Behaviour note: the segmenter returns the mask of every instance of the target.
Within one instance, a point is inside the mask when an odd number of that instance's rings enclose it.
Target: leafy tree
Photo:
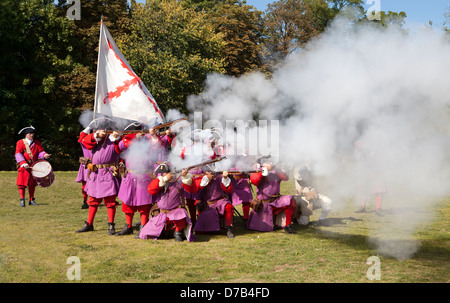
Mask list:
[[[65,155],[64,143],[68,142],[62,132],[67,131],[67,119],[70,115],[70,104],[66,104],[66,100],[60,98],[56,92],[61,83],[60,74],[69,73],[73,69],[74,63],[71,56],[73,49],[70,43],[70,22],[67,18],[58,16],[53,1],[35,0],[21,1],[5,0],[0,3],[0,40],[2,52],[0,59],[0,74],[1,102],[0,121],[2,128],[0,153],[3,158],[12,160],[3,162],[0,169],[10,169],[14,167],[13,155],[16,141],[19,137],[16,131],[31,124],[37,128],[39,137],[48,151],[56,156],[54,161],[58,162],[58,155]]]
[[[313,37],[319,34],[323,28],[323,22],[317,29],[315,26],[312,7],[310,1],[298,0],[280,0],[269,4],[264,16],[265,28],[265,37],[266,41],[264,47],[264,56],[268,63],[270,72],[277,66],[277,62],[290,54],[303,47]]]
[[[262,39],[263,26],[261,12],[248,5],[236,4],[221,4],[210,15],[211,22],[216,32],[222,34],[225,44],[222,50],[222,56],[225,60],[225,66],[226,74],[236,76],[242,75],[247,72],[255,70],[262,66],[259,54],[260,46]]]
[[[443,25],[444,27],[443,26],[444,31],[448,34],[450,34],[450,27],[449,29],[448,24],[450,24],[450,5],[447,10],[444,14],[445,20]]]
[[[118,37],[114,40],[137,74],[142,80],[155,98],[163,113],[170,109],[177,109],[181,111],[186,111],[185,104],[186,97],[191,94],[197,94],[201,92],[207,74],[213,72],[224,73],[224,61],[221,55],[221,50],[224,44],[222,35],[215,32],[206,15],[190,7],[185,7],[176,0],[149,0],[144,4],[137,3],[133,10],[130,25],[131,34]]]

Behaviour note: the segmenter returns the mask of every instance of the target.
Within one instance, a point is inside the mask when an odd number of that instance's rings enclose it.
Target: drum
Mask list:
[[[40,160],[34,163],[33,163],[31,167],[33,179],[37,182],[39,186],[43,187],[47,187],[51,185],[52,184],[54,180],[54,176],[51,165],[48,161],[42,160]]]

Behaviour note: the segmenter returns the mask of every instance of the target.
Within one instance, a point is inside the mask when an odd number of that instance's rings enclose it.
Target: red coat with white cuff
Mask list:
[[[34,139],[30,146],[32,156],[31,159],[25,147],[24,139],[20,139],[16,144],[15,157],[18,164],[18,171],[17,186],[28,186],[30,179],[30,177],[32,182],[36,182],[32,178],[30,169],[25,169],[22,165],[27,163],[31,166],[36,161],[44,159],[44,157],[47,153],[44,150],[41,144],[38,140]]]

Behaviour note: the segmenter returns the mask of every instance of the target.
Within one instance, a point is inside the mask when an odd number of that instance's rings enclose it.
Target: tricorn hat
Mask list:
[[[155,169],[154,174],[156,175],[165,173],[169,173],[171,170],[169,164],[166,162],[162,162],[164,163],[160,163],[159,166]]]
[[[102,117],[97,118],[90,123],[89,126],[90,127],[95,130],[96,129],[112,130],[115,128],[115,124],[114,120],[110,118],[105,116],[100,116]]]
[[[28,126],[22,129],[17,133],[20,134],[25,134],[23,135],[30,133],[35,133],[36,131],[36,129],[31,125],[29,126]]]
[[[274,162],[274,161],[273,157],[269,154],[270,155],[265,155],[259,158],[258,158],[256,162],[261,165],[264,163],[270,163]]]

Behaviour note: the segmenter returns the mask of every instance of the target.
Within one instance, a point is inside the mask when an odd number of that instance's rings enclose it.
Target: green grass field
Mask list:
[[[369,223],[373,226],[385,224],[391,219],[389,202],[383,206],[387,212],[384,217],[378,217],[372,212],[357,214],[352,203],[340,207],[329,215],[330,228],[313,224],[306,227],[295,225],[297,234],[292,235],[280,230],[268,233],[248,231],[239,217],[235,217],[235,238],[229,240],[224,234],[197,235],[197,241],[177,243],[172,239],[162,240],[135,240],[134,235],[120,237],[107,235],[107,217],[105,207],[100,207],[94,223],[95,231],[81,234],[74,232],[83,226],[88,211],[80,208],[82,203],[81,186],[75,182],[76,172],[55,172],[55,181],[50,188],[36,188],[36,201],[40,206],[20,208],[18,191],[15,184],[17,172],[0,172],[0,283],[89,283],[94,282],[169,283],[232,282],[236,283],[271,282],[291,283],[304,282],[367,282],[372,283],[395,282],[450,282],[450,236],[449,232],[450,214],[450,198],[441,202],[435,212],[435,219],[415,232],[414,239],[422,244],[411,259],[399,260],[378,254],[373,244],[369,239]],[[369,281],[366,274],[371,265],[365,264],[370,256],[379,256],[381,280]],[[66,263],[70,256],[78,257],[81,263],[81,280],[68,280],[66,273],[72,265]],[[119,205],[116,217],[116,230],[121,230],[126,221]],[[285,182],[281,193],[293,193],[294,186],[292,182]],[[320,213],[318,209],[311,219],[316,222]],[[139,215],[134,217],[137,224]]]

